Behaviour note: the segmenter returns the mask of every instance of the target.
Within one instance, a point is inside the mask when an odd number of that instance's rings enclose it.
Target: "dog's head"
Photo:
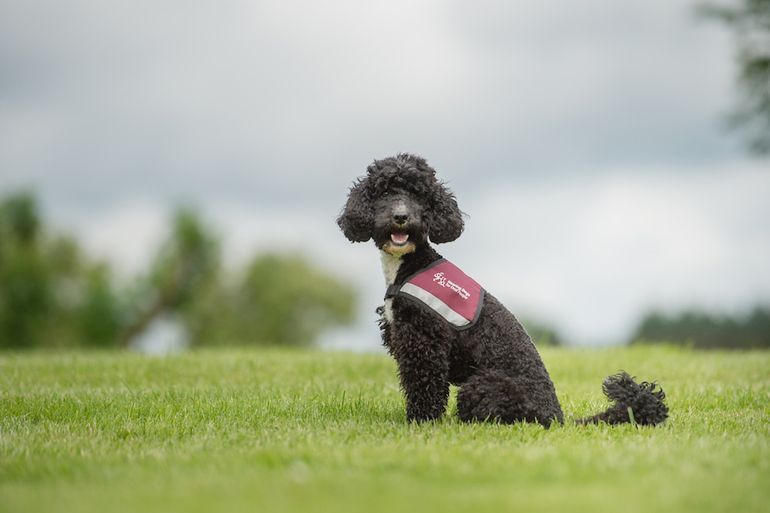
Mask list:
[[[397,256],[413,252],[430,241],[434,243],[449,242],[459,237],[463,229],[463,219],[454,196],[445,185],[436,178],[435,172],[422,157],[406,154],[375,161],[367,169],[367,174],[356,181],[351,189],[345,206],[337,222],[347,238],[354,242],[363,242],[373,238],[378,248]]]

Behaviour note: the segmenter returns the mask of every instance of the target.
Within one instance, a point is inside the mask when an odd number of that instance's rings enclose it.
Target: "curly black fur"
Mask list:
[[[665,403],[665,394],[655,382],[644,382],[638,383],[625,371],[605,378],[602,388],[604,393],[613,404],[605,411],[599,414],[575,421],[580,424],[585,424],[603,422],[610,424],[617,424],[629,422],[634,422],[639,425],[656,425],[665,421],[668,416],[668,408]]]
[[[531,339],[513,314],[487,292],[484,296],[481,314],[477,322],[469,329],[457,331],[442,319],[412,301],[399,296],[386,300],[386,304],[378,309],[383,343],[397,363],[401,385],[406,397],[407,419],[417,421],[436,419],[445,413],[450,384],[458,385],[458,414],[463,421],[538,422],[547,427],[553,422],[563,422],[563,416],[553,383]],[[443,243],[458,239],[464,228],[462,214],[453,195],[423,158],[407,154],[375,161],[367,169],[367,174],[354,183],[337,222],[347,238],[353,242],[373,240],[392,269],[391,284],[402,285],[409,276],[442,258],[428,242]],[[648,383],[637,384],[614,375],[605,382],[605,393],[617,402],[609,411],[581,422],[621,420],[628,423],[628,406],[633,409],[635,422],[652,424],[665,420],[666,412],[660,408],[664,396]],[[617,414],[613,408],[626,410],[625,421]]]

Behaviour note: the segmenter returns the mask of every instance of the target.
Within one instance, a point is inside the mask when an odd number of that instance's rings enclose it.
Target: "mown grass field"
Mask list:
[[[604,407],[599,383],[605,375],[623,368],[640,377],[658,379],[667,392],[672,413],[668,423],[658,428],[579,426],[570,423],[547,430],[535,425],[462,424],[454,417],[454,398],[447,416],[438,423],[407,425],[393,363],[385,356],[303,351],[235,351],[197,352],[161,358],[122,353],[0,354],[0,511],[7,512],[331,511],[335,512],[454,511],[729,512],[770,511],[770,352],[696,352],[663,347],[601,350],[545,350],[543,354],[568,417],[582,416]]]

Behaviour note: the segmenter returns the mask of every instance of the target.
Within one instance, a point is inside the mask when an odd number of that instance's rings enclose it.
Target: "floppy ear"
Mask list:
[[[430,225],[429,228],[429,237],[432,242],[437,244],[440,243],[450,242],[458,238],[461,234],[464,227],[464,223],[461,212],[453,193],[441,183],[437,181],[433,193],[433,205]]]
[[[364,242],[368,240],[372,237],[374,226],[374,215],[372,206],[366,195],[365,177],[355,182],[349,192],[348,198],[342,212],[338,218],[337,223],[342,230],[345,236],[352,242]]]

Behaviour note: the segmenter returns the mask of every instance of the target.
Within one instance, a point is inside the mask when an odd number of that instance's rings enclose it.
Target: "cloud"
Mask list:
[[[693,23],[690,2],[654,2],[622,8],[608,0],[592,0],[571,11],[554,2],[485,2],[471,8],[459,2],[391,2],[378,6],[343,0],[321,4],[306,2],[157,3],[31,0],[27,2],[2,2],[0,68],[3,72],[0,165],[5,170],[0,185],[32,183],[63,200],[92,203],[108,202],[128,194],[165,199],[252,196],[264,201],[333,194],[338,185],[330,180],[347,179],[372,159],[405,150],[428,155],[449,176],[467,182],[467,175],[500,181],[513,174],[534,177],[594,173],[613,164],[617,170],[634,163],[685,162],[733,157],[733,145],[720,136],[718,118],[730,89],[729,46],[721,34]]]
[[[731,45],[721,27],[696,22],[691,0],[655,0],[641,4],[589,0],[572,9],[553,1],[408,2],[404,0],[375,4],[343,0],[322,3],[302,1],[164,2],[0,0],[0,193],[23,185],[37,189],[55,222],[79,232],[88,247],[115,260],[121,269],[139,269],[161,237],[169,205],[194,202],[225,232],[226,253],[236,261],[261,248],[296,248],[362,283],[367,317],[380,296],[381,277],[370,247],[344,245],[333,223],[350,183],[371,160],[405,150],[425,155],[455,190],[472,216],[467,235],[446,250],[511,305],[553,316],[578,341],[621,337],[638,309],[656,303],[677,306],[690,302],[732,308],[768,294],[760,256],[767,253],[767,207],[756,195],[768,187],[762,166],[742,160],[735,140],[723,134],[719,121],[732,103]]]

